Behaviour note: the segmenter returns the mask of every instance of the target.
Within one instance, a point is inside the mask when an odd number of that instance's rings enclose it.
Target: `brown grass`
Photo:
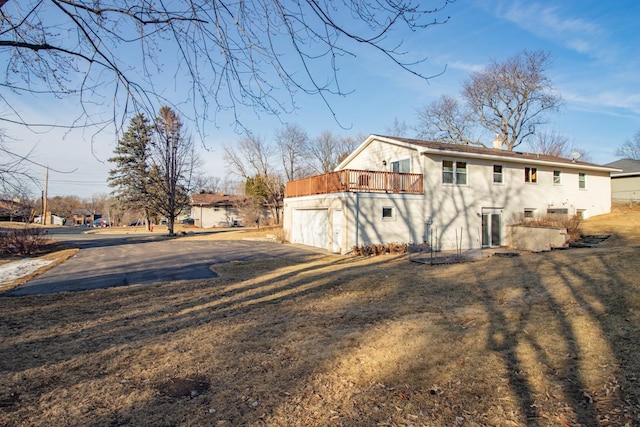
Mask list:
[[[584,229],[616,233],[604,246],[593,249],[576,249],[508,258],[491,257],[475,263],[432,266],[408,262],[407,255],[366,258],[313,255],[303,262],[287,259],[213,266],[220,278],[195,282],[177,282],[151,287],[128,287],[60,295],[0,299],[0,424],[10,426],[38,425],[61,426],[379,426],[630,426],[640,424],[640,341],[640,281],[638,275],[639,238],[631,224],[640,225],[640,211],[628,211],[586,221]]]

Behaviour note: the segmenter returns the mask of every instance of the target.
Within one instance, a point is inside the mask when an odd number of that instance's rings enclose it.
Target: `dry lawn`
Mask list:
[[[637,273],[640,254],[640,209],[621,211],[585,222],[585,232],[617,233],[599,248],[566,250],[508,258],[490,257],[474,263],[433,266],[409,262],[406,256],[363,258],[311,255],[306,261],[290,260],[214,265],[219,279],[144,287],[127,287],[70,294],[0,299],[0,426],[456,426],[640,426],[640,280]]]

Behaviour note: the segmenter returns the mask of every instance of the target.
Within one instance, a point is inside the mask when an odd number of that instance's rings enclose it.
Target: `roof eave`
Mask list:
[[[507,162],[523,164],[529,164],[551,166],[561,166],[567,168],[605,172],[616,172],[621,170],[604,166],[603,166],[580,163],[562,162],[558,162],[540,159],[524,158],[520,158],[495,154],[470,153],[452,150],[440,149],[435,149],[427,147],[419,147],[418,145],[417,149],[420,154],[427,154],[448,155],[466,158],[493,160],[503,162]]]

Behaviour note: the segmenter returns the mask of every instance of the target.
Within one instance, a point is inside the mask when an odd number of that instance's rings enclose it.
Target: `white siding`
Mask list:
[[[331,217],[333,210],[342,209],[342,244],[337,245],[344,253],[356,245],[393,242],[410,243],[432,242],[437,249],[452,250],[461,245],[463,249],[482,247],[482,216],[488,214],[499,214],[502,237],[506,234],[506,226],[527,209],[545,215],[548,209],[565,209],[572,215],[579,211],[586,217],[608,213],[611,207],[611,181],[607,170],[564,163],[538,162],[524,163],[517,159],[501,156],[499,151],[473,157],[468,153],[448,153],[432,152],[376,139],[367,139],[368,143],[364,144],[341,165],[339,169],[372,170],[390,171],[392,161],[411,158],[411,173],[424,173],[424,195],[372,193],[343,193],[285,199],[284,230],[289,232],[298,225],[292,223],[292,209],[319,208],[327,209],[329,221],[325,247],[329,249],[334,247],[332,240]],[[467,181],[466,185],[442,184],[442,160],[462,161],[467,163]],[[537,168],[537,183],[526,183],[524,170],[526,166]],[[493,168],[495,164],[503,166],[503,183],[493,183]],[[586,189],[579,189],[579,176],[581,172],[586,174]],[[554,184],[554,170],[560,170],[562,182]],[[393,218],[383,216],[384,208],[392,208]],[[429,218],[433,224],[427,225]]]

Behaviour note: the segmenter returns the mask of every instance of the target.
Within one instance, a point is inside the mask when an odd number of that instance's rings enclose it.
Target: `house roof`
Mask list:
[[[456,155],[460,157],[492,159],[502,161],[509,161],[518,163],[560,165],[571,168],[609,172],[620,172],[617,168],[606,166],[559,157],[518,151],[511,151],[475,146],[465,145],[387,136],[370,135],[359,147],[338,165],[337,170],[341,169],[352,159],[368,145],[373,141],[377,140],[406,147],[415,149],[422,154]]]
[[[73,209],[72,212],[73,215],[82,216],[91,216],[92,214],[93,213],[89,210],[85,208],[76,208],[78,209]]]
[[[635,176],[640,175],[640,160],[625,158],[607,164],[606,166],[616,168],[621,170],[620,172],[612,173],[612,177],[624,177]]]
[[[247,196],[243,195],[236,195],[214,194],[192,194],[191,197],[191,206],[230,206],[247,199]]]

